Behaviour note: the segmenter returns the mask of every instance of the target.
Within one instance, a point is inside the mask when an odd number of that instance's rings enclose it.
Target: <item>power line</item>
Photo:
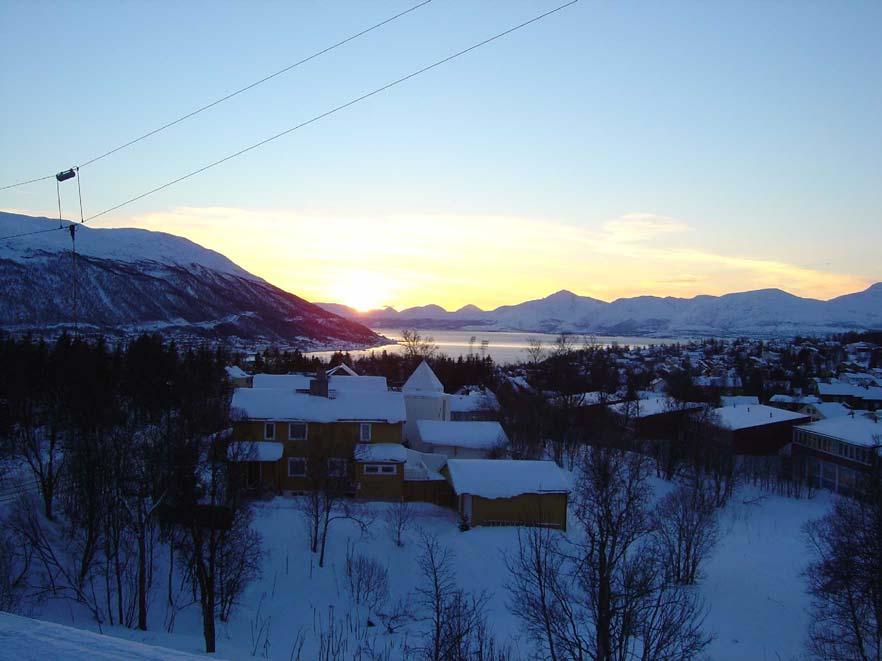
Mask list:
[[[246,86],[215,100],[142,135],[80,164],[77,168],[87,166],[180,123],[198,114],[270,80],[373,31],[394,21],[430,3],[433,0],[424,1],[350,36]],[[47,176],[20,182],[0,187],[0,191],[52,178],[54,175]]]
[[[54,175],[49,175],[12,184],[0,187],[0,191],[24,185],[41,181],[53,178],[56,175],[52,174]]]
[[[576,3],[580,0],[571,0],[566,3],[444,58],[431,64],[322,113],[312,118],[218,160],[208,164],[175,179],[86,218],[85,223],[160,191],[255,149],[336,113],[462,56],[470,52],[541,20]]]
[[[184,175],[102,211],[85,218],[83,222],[88,222],[183,181],[214,167],[244,154],[349,107],[449,62],[512,33],[526,27],[577,3],[580,0],[571,0],[566,3],[492,36],[409,74],[384,85],[301,123]],[[44,230],[0,237],[0,241],[52,231],[62,228]]]

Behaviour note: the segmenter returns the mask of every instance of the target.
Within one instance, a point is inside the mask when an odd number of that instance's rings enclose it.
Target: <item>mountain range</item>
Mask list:
[[[79,224],[76,234],[76,289],[70,235],[65,229],[0,241],[0,327],[11,331],[50,334],[73,328],[74,295],[81,332],[126,337],[145,331],[157,331],[181,341],[221,340],[235,346],[275,345],[305,349],[366,347],[382,343],[384,339],[358,322],[341,318],[246,271],[221,254],[175,235],[138,229],[100,229]],[[0,212],[0,237],[57,228],[60,221]]]
[[[485,311],[473,305],[467,305],[455,311],[448,311],[436,304],[395,311],[392,307],[363,313],[338,304],[317,304],[325,309],[376,328],[398,328],[407,327],[427,329],[540,332],[547,333],[581,333],[662,337],[711,336],[723,337],[742,336],[770,337],[803,334],[825,334],[850,330],[882,329],[882,283],[877,283],[862,291],[825,301],[795,296],[779,289],[767,289],[715,296],[701,295],[690,298],[643,296],[619,299],[609,302],[578,295],[564,289],[547,297]]]

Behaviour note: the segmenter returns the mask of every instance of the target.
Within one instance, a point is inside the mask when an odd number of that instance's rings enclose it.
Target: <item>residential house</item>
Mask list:
[[[405,439],[412,444],[419,442],[416,421],[421,420],[432,420],[441,421],[450,419],[449,398],[445,395],[443,386],[426,361],[422,361],[403,385],[401,391],[404,397],[407,423],[405,430]]]
[[[252,387],[253,383],[253,377],[237,366],[226,366],[226,371],[227,377],[233,388],[248,387]]]
[[[764,405],[738,405],[717,408],[713,410],[711,419],[718,428],[720,439],[729,442],[735,455],[775,455],[790,443],[794,425],[809,422],[811,418],[807,415]]]
[[[456,496],[457,509],[464,520],[470,525],[535,525],[566,529],[568,496],[571,489],[569,476],[552,461],[468,459],[449,459],[444,470]]]
[[[449,404],[450,420],[457,421],[461,420],[484,421],[490,421],[498,419],[500,406],[495,394],[487,388],[476,386],[465,386],[449,397]]]
[[[846,495],[851,495],[861,490],[861,479],[870,473],[873,463],[879,461],[882,454],[882,422],[878,413],[856,413],[852,415],[830,418],[795,427],[793,432],[792,451],[796,466],[800,466],[805,480],[814,486]]]
[[[450,458],[487,458],[495,452],[500,452],[508,446],[509,440],[499,422],[493,421],[451,421],[417,420],[417,437],[412,447],[423,452],[442,454]]]
[[[373,377],[340,376],[348,382],[345,387],[332,389],[328,386],[335,381],[320,374],[308,381],[309,389],[285,387],[257,387],[268,380],[255,378],[255,387],[236,389],[232,399],[233,429],[230,450],[231,459],[242,464],[242,478],[247,487],[280,493],[308,491],[315,487],[317,476],[328,475],[349,479],[351,494],[369,497],[401,498],[405,455],[403,445],[406,414],[403,394],[370,386],[352,386],[356,381]],[[292,384],[298,380],[270,379],[271,382]]]

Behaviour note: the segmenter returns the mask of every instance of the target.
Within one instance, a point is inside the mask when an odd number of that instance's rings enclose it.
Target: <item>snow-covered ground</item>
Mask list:
[[[526,655],[531,645],[520,636],[521,628],[506,606],[504,553],[517,545],[517,528],[478,528],[460,533],[454,512],[426,504],[415,505],[417,515],[403,548],[396,547],[387,531],[381,514],[389,506],[378,502],[369,506],[378,515],[369,536],[363,536],[355,525],[344,521],[332,528],[326,567],[320,568],[307,546],[303,522],[292,498],[280,498],[256,505],[256,525],[264,539],[265,556],[262,579],[250,586],[229,623],[218,623],[218,655],[230,658],[267,657],[273,659],[289,659],[296,639],[303,638],[302,659],[314,658],[318,640],[317,631],[333,616],[349,633],[349,657],[359,636],[375,640],[375,648],[389,648],[391,658],[398,658],[406,634],[411,642],[419,635],[420,623],[411,624],[409,632],[390,637],[382,632],[380,626],[364,629],[364,618],[346,619],[352,610],[346,587],[345,564],[348,545],[378,560],[389,569],[391,603],[408,595],[419,581],[417,525],[434,534],[455,553],[459,585],[470,590],[486,590],[491,593],[489,620],[496,638],[513,644]],[[707,564],[700,588],[710,606],[705,628],[717,635],[708,653],[712,659],[792,659],[801,656],[808,619],[808,600],[800,573],[809,559],[801,532],[802,523],[825,514],[833,497],[823,492],[808,500],[782,498],[743,488],[721,515],[721,541]],[[162,631],[165,605],[158,593],[152,603],[150,629],[146,634],[118,627],[104,628],[105,634],[194,653],[202,651],[201,621],[195,605],[178,614],[173,634]],[[67,602],[50,602],[31,614],[36,617],[91,630],[97,629],[86,612]],[[252,631],[263,627],[267,630],[268,648],[261,639],[254,650]]]
[[[58,661],[78,661],[82,659],[116,661],[124,659],[134,661],[184,661],[198,658],[191,654],[97,634],[66,626],[0,612],[0,658],[22,661],[42,661],[49,658]]]

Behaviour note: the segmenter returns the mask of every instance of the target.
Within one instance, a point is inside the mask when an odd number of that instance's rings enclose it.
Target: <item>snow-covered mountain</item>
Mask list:
[[[329,308],[344,316],[378,328],[404,326],[431,329],[498,330],[557,333],[561,332],[651,336],[783,336],[799,334],[817,334],[882,328],[882,283],[878,283],[865,290],[826,301],[798,297],[777,289],[770,289],[714,296],[703,295],[690,298],[643,296],[606,302],[577,295],[565,290],[540,299],[484,311],[474,306],[466,306],[454,312],[448,312],[435,305],[412,308],[398,312],[391,308],[362,313],[343,306],[327,304]]]
[[[271,343],[304,348],[377,345],[382,339],[363,325],[334,315],[247,272],[221,254],[175,235],[136,229],[97,229],[86,225],[77,227],[76,291],[79,325],[84,331],[123,336],[151,329],[182,339],[223,339],[242,346]],[[72,327],[74,287],[70,232],[59,230],[0,241],[0,328],[18,331],[52,332]],[[0,237],[57,228],[59,221],[0,212]]]

